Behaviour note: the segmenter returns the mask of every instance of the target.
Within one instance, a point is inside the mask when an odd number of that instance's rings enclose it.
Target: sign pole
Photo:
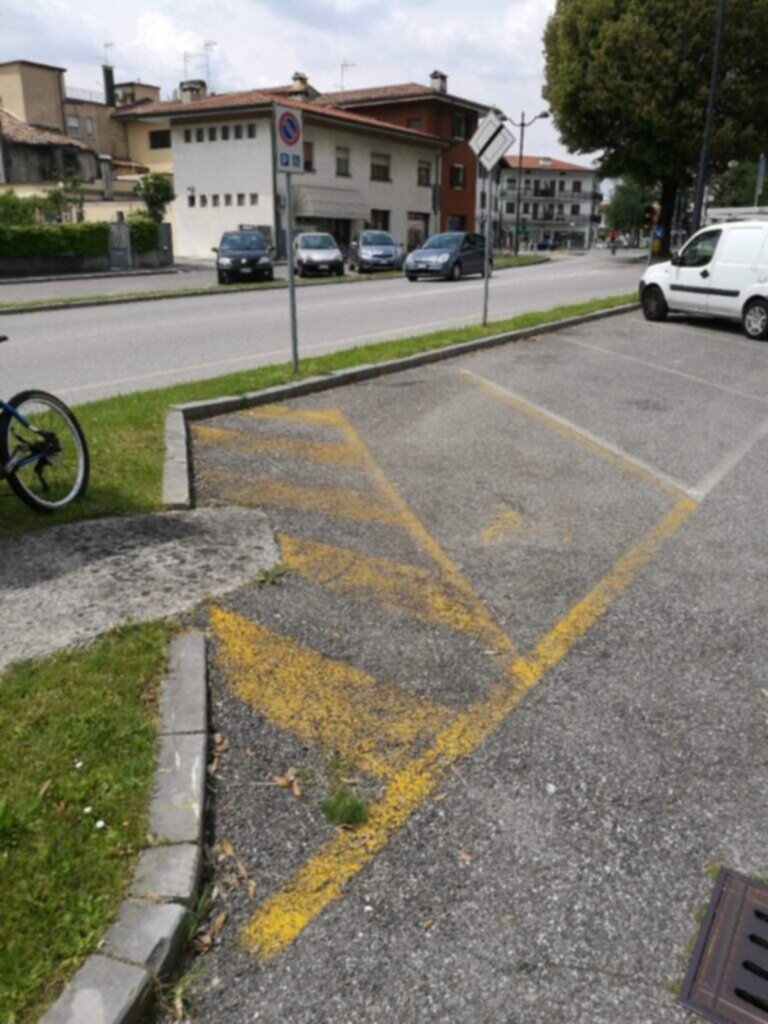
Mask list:
[[[493,171],[487,171],[488,181],[486,212],[486,238],[484,260],[484,283],[483,326],[487,325],[488,319],[489,286],[490,272],[490,256],[492,244],[492,201]]]
[[[292,175],[286,172],[285,176],[286,186],[286,252],[288,264],[289,299],[290,313],[292,360],[293,372],[298,374],[299,366],[298,337],[294,271],[292,253],[293,239]]]

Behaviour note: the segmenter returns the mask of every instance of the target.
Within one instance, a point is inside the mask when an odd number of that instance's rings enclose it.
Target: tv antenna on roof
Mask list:
[[[336,84],[341,91],[344,91],[345,87],[344,81],[345,77],[345,73],[347,69],[354,68],[358,65],[357,64],[343,60],[340,66],[340,74],[341,82]]]

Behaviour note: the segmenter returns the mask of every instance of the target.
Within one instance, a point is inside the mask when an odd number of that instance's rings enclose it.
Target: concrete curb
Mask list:
[[[128,278],[174,274],[188,272],[184,269],[173,266],[168,268],[146,269],[131,271],[124,270],[107,272],[100,272],[85,274],[7,278],[0,278],[0,286],[37,283],[45,283],[78,280],[110,280],[116,278]]]
[[[98,953],[91,955],[39,1022],[45,1024],[139,1024],[153,1000],[158,983],[174,969],[184,949],[189,912],[197,892],[201,873],[208,717],[205,636],[196,631],[173,638],[169,646],[167,674],[161,690],[158,756],[149,817],[153,843],[142,851],[128,895],[106,933]]]
[[[118,296],[109,300],[101,299],[87,300],[80,302],[53,302],[49,304],[0,308],[0,315],[4,316],[118,305],[202,297],[217,297],[270,290],[285,290],[288,286],[287,280],[277,279],[271,283],[266,283],[261,287],[229,287],[219,290],[212,286],[204,288],[167,293],[160,295],[138,295],[122,298]],[[300,287],[315,287],[322,285],[370,284],[377,280],[375,273],[348,281],[330,278],[300,285]],[[514,267],[501,268],[493,273],[505,273],[511,270],[519,270],[551,262],[551,257],[545,257],[536,262]],[[394,280],[391,276],[380,276],[378,280]]]
[[[349,369],[235,396],[227,396],[170,407],[166,417],[166,455],[164,467],[163,502],[167,509],[187,509],[192,507],[191,460],[186,426],[188,422],[310,394],[398,372],[509,343],[533,335],[543,334],[640,309],[639,302],[625,305],[475,340],[375,364],[365,364]]]

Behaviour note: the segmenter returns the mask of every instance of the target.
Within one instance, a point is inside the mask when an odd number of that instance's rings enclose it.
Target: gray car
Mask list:
[[[409,281],[416,281],[420,276],[439,277],[452,280],[458,280],[463,276],[477,273],[484,277],[485,267],[485,240],[482,235],[468,232],[445,232],[431,236],[422,247],[410,253],[404,262],[404,269]],[[494,268],[491,256],[490,271]]]
[[[349,247],[349,257],[350,269],[356,269],[361,273],[378,270],[396,270],[401,268],[402,262],[401,248],[388,231],[370,229],[362,232],[354,238]]]
[[[336,241],[330,234],[321,232],[303,232],[296,236],[293,245],[294,270],[301,277],[311,274],[334,274],[341,276],[344,272],[344,261],[342,253]]]

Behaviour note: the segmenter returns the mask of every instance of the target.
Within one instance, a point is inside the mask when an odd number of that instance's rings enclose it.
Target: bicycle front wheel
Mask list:
[[[90,464],[88,449],[84,434],[75,416],[62,401],[44,391],[30,390],[17,394],[10,403],[28,425],[6,412],[0,421],[0,462],[7,467],[8,483],[19,498],[37,512],[55,512],[68,506],[84,493],[88,483]]]

